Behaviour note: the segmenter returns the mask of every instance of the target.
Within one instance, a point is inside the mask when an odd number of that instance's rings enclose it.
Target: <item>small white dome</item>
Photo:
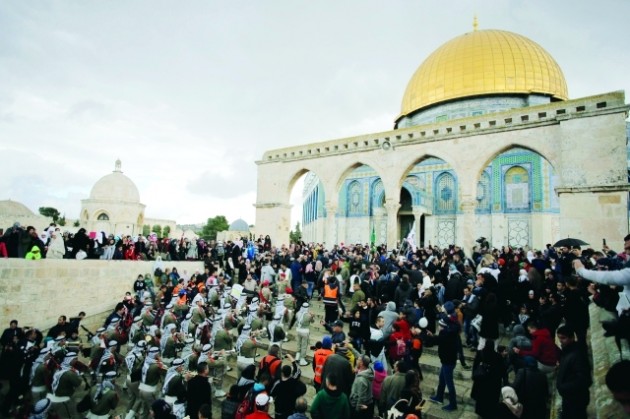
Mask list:
[[[98,180],[94,185],[90,193],[90,199],[95,200],[114,201],[132,203],[139,203],[140,199],[139,190],[131,179],[122,173],[121,168],[120,160],[117,160],[114,172],[107,175]]]

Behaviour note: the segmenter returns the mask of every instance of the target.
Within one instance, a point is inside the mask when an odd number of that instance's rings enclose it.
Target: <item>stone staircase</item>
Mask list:
[[[458,410],[454,412],[446,412],[441,410],[441,405],[433,404],[428,399],[423,411],[423,418],[476,418],[477,416],[474,412],[474,401],[470,397],[472,386],[471,371],[463,369],[459,363],[454,372],[454,380],[457,396]],[[424,379],[421,383],[421,388],[423,395],[426,399],[435,394],[437,388],[441,364],[437,352],[437,347],[425,347],[420,362],[423,373]],[[323,338],[327,333],[323,326],[319,325],[319,321],[323,318],[323,305],[318,301],[312,301],[311,308],[316,317],[316,325],[311,327],[310,341],[311,345]],[[302,375],[302,381],[306,384],[308,389],[306,396],[309,403],[316,394],[312,385],[313,379],[312,365],[301,367]],[[282,347],[283,352],[295,356],[297,348],[294,331],[288,331],[288,337],[289,341],[284,343]],[[230,385],[237,381],[237,373],[235,368],[228,372],[224,382],[224,390],[228,390]],[[266,354],[270,342],[266,339],[261,339],[258,344],[259,349],[257,360]],[[474,352],[464,348],[464,354],[468,365],[472,365],[474,357]],[[305,357],[311,364],[312,360],[312,350]],[[447,399],[448,391],[445,397]]]

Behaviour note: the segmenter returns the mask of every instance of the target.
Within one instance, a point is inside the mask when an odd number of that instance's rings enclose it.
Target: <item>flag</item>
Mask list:
[[[415,227],[415,220],[412,225],[411,229],[408,234],[406,239],[409,245],[414,253],[416,252],[416,246]]]
[[[372,248],[374,248],[376,240],[376,235],[375,231],[374,224],[372,224],[372,228],[370,238],[370,243]]]

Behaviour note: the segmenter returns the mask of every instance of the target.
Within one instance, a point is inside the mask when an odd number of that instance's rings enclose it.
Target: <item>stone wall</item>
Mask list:
[[[20,259],[0,259],[0,328],[8,327],[10,319],[17,319],[21,326],[28,325],[44,330],[56,324],[58,315],[75,316],[81,311],[85,311],[87,315],[84,325],[92,327],[114,308],[115,304],[121,301],[126,291],[132,291],[134,282],[138,275],[153,272],[153,262],[130,261],[72,260],[46,260],[32,261]],[[203,262],[164,262],[166,268],[176,267],[181,276],[185,271],[190,275],[197,270],[203,271]]]

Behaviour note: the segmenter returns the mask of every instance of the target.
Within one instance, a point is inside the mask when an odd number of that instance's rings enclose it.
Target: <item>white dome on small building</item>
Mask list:
[[[95,183],[90,193],[90,200],[113,201],[131,203],[140,203],[140,196],[139,191],[133,181],[122,172],[120,160],[116,160],[115,169],[111,174],[104,176]]]
[[[90,231],[103,231],[107,233],[135,235],[141,233],[144,222],[144,215],[145,205],[140,202],[140,195],[138,189],[132,180],[122,173],[120,159],[115,162],[115,170],[97,181],[92,188],[89,199],[82,200],[82,208],[80,218],[81,226]]]

